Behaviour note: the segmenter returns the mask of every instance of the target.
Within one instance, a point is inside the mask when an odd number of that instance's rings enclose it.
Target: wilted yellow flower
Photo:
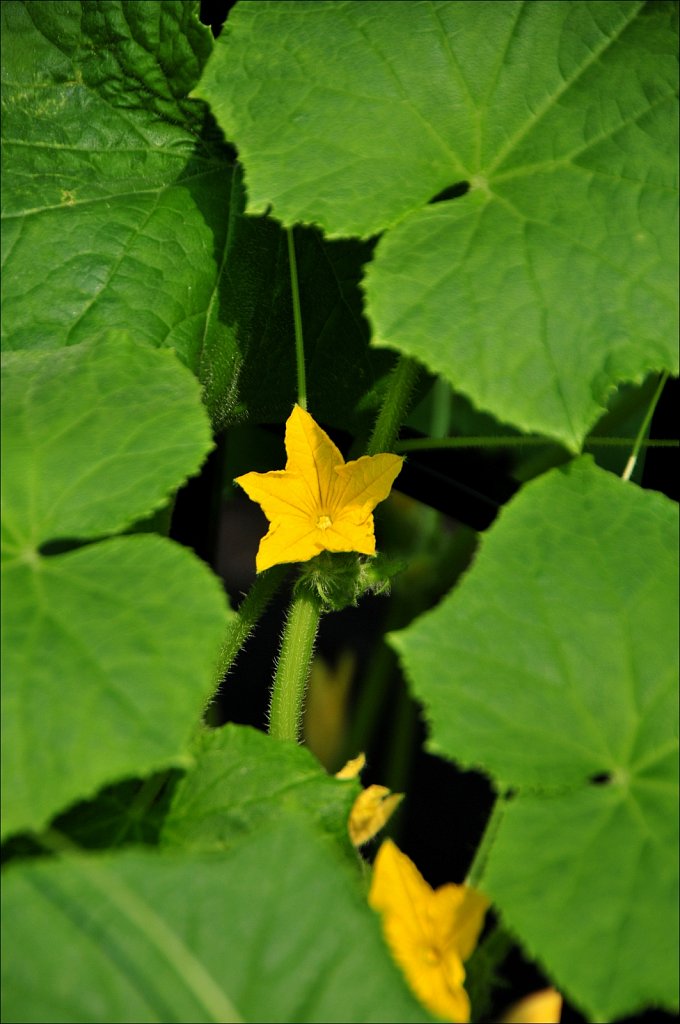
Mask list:
[[[351,841],[357,847],[363,845],[375,836],[383,827],[392,815],[403,798],[403,794],[392,794],[388,787],[372,784],[362,791],[355,800],[349,815],[348,830]],[[358,778],[366,763],[365,753],[361,753],[356,757],[350,760],[335,774],[336,779],[349,780]]]
[[[400,851],[392,841],[386,840],[382,845],[375,860],[369,900],[371,906],[381,913],[384,935],[395,959],[402,969],[412,989],[426,1008],[444,1019],[465,1024],[470,1018],[469,998],[463,986],[465,975],[463,964],[475,948],[489,903],[482,894],[467,886],[448,884],[434,890],[429,886],[410,859]]]
[[[250,472],[235,479],[251,499],[259,503],[270,524],[268,532],[261,541],[256,559],[258,573],[276,564],[308,560],[324,550],[375,555],[373,511],[376,505],[387,497],[404,461],[402,457],[388,453],[362,457],[346,463],[337,447],[306,411],[296,405],[287,421],[285,437],[287,460],[285,469],[266,473]]]
[[[335,773],[335,777],[342,780],[350,780],[358,778],[366,763],[365,753],[361,752],[354,758],[349,760],[339,771]]]
[[[350,813],[348,824],[349,835],[352,842],[357,847],[365,844],[377,834],[384,826],[392,815],[403,798],[403,794],[393,793],[386,786],[371,784],[357,796]]]
[[[513,1004],[503,1015],[500,1019],[500,1024],[559,1024],[562,1010],[562,996],[553,988],[547,988],[528,995]]]

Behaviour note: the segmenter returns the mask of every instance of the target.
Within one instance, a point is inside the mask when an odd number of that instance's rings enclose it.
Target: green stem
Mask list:
[[[216,685],[218,685],[231,668],[238,654],[264,612],[267,606],[287,575],[289,569],[289,565],[277,565],[258,574],[248,593],[241,603],[229,625],[220,652],[215,674]]]
[[[166,784],[171,774],[171,769],[155,773],[147,778],[142,784],[136,794],[129,808],[129,816],[125,826],[127,830],[135,823],[143,818]]]
[[[495,994],[508,985],[498,973],[503,963],[516,944],[514,938],[500,926],[496,925],[479,945],[466,965],[466,987],[473,1009],[473,1021],[478,1022],[489,1021]]]
[[[477,887],[482,879],[490,851],[496,836],[505,808],[505,800],[501,797],[497,797],[493,806],[487,823],[466,878],[466,884],[473,887]]]
[[[557,443],[546,437],[528,435],[520,437],[508,436],[495,437],[481,436],[410,439],[396,442],[393,451],[400,452],[440,449],[458,449],[492,447],[524,447],[541,446]],[[584,448],[599,447],[627,447],[633,442],[633,438],[619,437],[605,437],[591,436],[584,443]],[[678,439],[641,439],[638,446],[645,448],[675,448],[680,446]]]
[[[300,587],[292,600],[285,626],[272,694],[269,718],[269,733],[276,738],[297,742],[300,736],[305,692],[313,649],[321,612],[320,600],[316,593]]]
[[[295,345],[296,355],[298,403],[302,409],[307,409],[307,401],[304,347],[299,289],[293,230],[287,227],[286,231],[288,251],[295,334]]]
[[[420,367],[418,363],[402,355],[392,373],[383,404],[377,418],[373,432],[367,446],[366,454],[372,455],[393,450],[401,426],[406,417],[412,392],[420,372]]]
[[[632,451],[622,475],[622,479],[625,481],[629,480],[634,470],[645,435],[648,429],[657,404],[669,375],[667,371],[661,374],[658,385],[651,400],[646,414],[643,420],[634,443]]]
[[[432,393],[432,404],[430,422],[430,437],[441,438],[446,437],[449,431],[451,423],[451,387],[441,376],[435,380]]]

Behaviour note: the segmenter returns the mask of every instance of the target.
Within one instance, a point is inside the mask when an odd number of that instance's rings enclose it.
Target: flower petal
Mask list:
[[[286,516],[285,519],[275,519],[271,524],[269,530],[260,542],[256,558],[256,569],[258,573],[274,565],[291,562],[305,561],[319,554],[324,549],[319,537],[323,532],[311,526],[308,519],[297,518]]]
[[[456,941],[458,953],[463,961],[467,960],[475,949],[484,924],[484,917],[490,905],[489,900],[479,891],[471,887],[465,885],[457,887],[462,891],[462,899],[459,904],[456,920]]]
[[[387,453],[370,456],[364,456],[357,460],[336,466],[331,506],[332,511],[349,506],[360,506],[367,513],[372,511],[378,503],[382,501],[389,495],[392,485],[403,465],[403,457]]]
[[[296,474],[286,471],[272,471],[267,473],[251,472],[236,478],[234,482],[240,485],[250,498],[260,504],[265,515],[270,522],[280,517],[291,516],[303,517],[309,523],[316,514],[316,506],[311,501],[305,481]]]
[[[322,509],[328,506],[330,490],[335,481],[335,468],[344,466],[343,456],[327,434],[316,423],[310,414],[296,404],[286,424],[285,441],[287,456],[286,470],[299,475],[308,489],[310,498],[315,507]]]
[[[563,1001],[561,995],[553,988],[547,988],[527,995],[512,1005],[500,1018],[501,1024],[559,1024]]]
[[[349,835],[353,845],[357,847],[363,845],[375,836],[384,826],[392,815],[403,798],[404,794],[392,794],[388,787],[372,783],[357,796],[350,813],[348,824]]]
[[[485,914],[490,904],[486,897],[480,892],[465,885],[447,884],[436,889],[433,895],[432,918],[438,934],[442,936],[445,945],[455,949],[459,957],[464,961],[468,959],[475,948],[484,923]]]
[[[362,522],[356,523],[350,513],[342,512],[333,519],[332,526],[327,529],[324,534],[324,547],[330,551],[353,551],[368,555],[374,555],[376,551],[373,516],[369,514]]]
[[[470,1002],[463,985],[465,973],[462,963],[454,951],[450,951],[443,960],[429,955],[425,943],[416,941],[402,918],[388,914],[383,921],[384,935],[395,959],[402,969],[412,989],[425,1007],[446,1020],[466,1024],[470,1018]]]
[[[382,843],[374,862],[371,888],[369,894],[369,904],[387,917],[397,917],[402,918],[409,931],[426,938],[430,936],[429,910],[433,892],[414,864],[391,840],[387,839]]]
[[[366,755],[361,751],[355,758],[348,760],[344,766],[339,771],[335,773],[335,777],[342,780],[349,780],[358,778],[366,763]]]
[[[456,950],[451,950],[443,957],[434,957],[426,941],[416,936],[404,920],[395,914],[387,914],[383,920],[383,932],[396,962],[405,974],[410,985],[424,1006],[433,1013],[447,1021],[456,1021],[465,1024],[470,1020],[470,1000],[463,986],[465,979],[465,970]]]

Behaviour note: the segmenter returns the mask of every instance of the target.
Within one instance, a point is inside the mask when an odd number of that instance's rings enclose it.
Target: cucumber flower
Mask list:
[[[308,413],[296,404],[287,422],[285,436],[287,459],[285,469],[266,473],[250,472],[235,479],[250,498],[260,504],[270,524],[268,532],[261,541],[256,558],[256,568],[258,573],[276,564],[309,560],[324,550],[335,552],[357,552],[372,556],[376,553],[373,514],[374,507],[387,497],[403,463],[403,457],[388,453],[362,457],[347,464],[336,446]]]
[[[426,1008],[444,1020],[467,1023],[470,1018],[470,1001],[464,988],[465,972],[463,964],[474,950],[482,928],[485,913],[489,905],[485,896],[467,885],[447,884],[433,891],[411,860],[389,839],[381,845],[375,860],[369,899],[370,905],[381,914],[385,940],[415,994]]]

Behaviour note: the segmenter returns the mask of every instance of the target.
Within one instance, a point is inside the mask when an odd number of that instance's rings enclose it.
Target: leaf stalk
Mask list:
[[[293,231],[292,227],[286,230],[294,321],[297,379],[297,397],[298,404],[302,409],[307,410],[306,373],[300,298],[296,258]]]
[[[484,875],[489,855],[497,834],[505,809],[505,799],[501,796],[497,796],[492,808],[479,844],[466,878],[466,884],[472,887],[478,887]]]
[[[371,455],[393,451],[400,428],[406,417],[412,393],[420,372],[419,363],[402,355],[398,361],[392,373],[383,403],[367,446],[366,454]]]
[[[229,623],[221,648],[215,674],[216,687],[228,673],[236,658],[278,589],[283,582],[289,569],[289,565],[277,565],[257,575],[253,584],[238,608],[233,619]]]
[[[654,412],[669,375],[667,371],[661,374],[658,385],[652,398],[635,440],[632,451],[622,474],[622,479],[627,482],[631,477],[634,469]]]

